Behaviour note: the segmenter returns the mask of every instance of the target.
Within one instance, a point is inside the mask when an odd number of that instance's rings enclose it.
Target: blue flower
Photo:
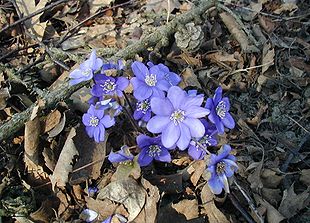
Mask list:
[[[136,99],[140,101],[153,97],[159,97],[163,98],[164,96],[164,91],[168,91],[169,87],[171,86],[169,82],[165,79],[164,72],[160,71],[158,67],[154,66],[149,69],[142,63],[137,61],[135,61],[132,65],[131,67],[135,76],[131,80],[134,90],[133,94]]]
[[[229,185],[228,180],[227,178],[231,177],[238,168],[235,156],[231,155],[230,156],[231,147],[226,144],[222,146],[222,151],[219,155],[211,154],[211,156],[209,164],[207,170],[211,173],[211,177],[208,182],[208,184],[211,190],[214,194],[220,194],[223,188],[228,194],[229,192]]]
[[[235,127],[235,122],[233,118],[230,114],[229,112],[230,108],[230,103],[228,97],[226,97],[222,98],[222,88],[218,87],[215,92],[213,99],[212,98],[208,98],[206,102],[206,106],[205,107],[210,110],[210,114],[208,118],[216,127],[220,135],[224,133],[224,127],[231,129]]]
[[[151,108],[153,113],[155,113],[155,116],[151,118],[147,124],[147,128],[150,132],[155,133],[162,133],[161,138],[162,143],[166,148],[170,148],[176,144],[180,150],[185,150],[188,146],[190,142],[192,137],[197,138],[203,137],[205,133],[205,127],[199,119],[209,114],[209,110],[205,108],[201,107],[203,101],[203,97],[197,96],[188,96],[186,92],[179,87],[173,86],[168,90],[167,98],[161,98],[155,97],[151,99]]]
[[[103,61],[99,58],[96,57],[96,52],[94,49],[91,54],[89,59],[88,59],[80,65],[78,69],[76,69],[70,73],[69,77],[72,79],[69,81],[70,85],[75,85],[84,81],[86,81],[92,79],[95,71],[99,70],[103,64]]]
[[[104,141],[105,133],[105,128],[109,128],[115,124],[115,120],[108,115],[105,115],[103,109],[97,109],[94,105],[90,105],[90,107],[87,112],[83,115],[82,119],[83,123],[86,127],[86,131],[89,136],[89,137],[94,138],[96,142]]]
[[[137,138],[137,143],[141,151],[138,158],[138,163],[142,166],[146,166],[150,164],[154,159],[163,162],[169,162],[171,161],[171,157],[169,152],[167,148],[163,146],[161,142],[160,137],[154,137],[154,138],[144,135],[139,135]]]
[[[117,96],[121,97],[123,96],[123,92],[127,87],[129,85],[129,81],[127,78],[123,77],[119,77],[115,78],[107,76],[103,74],[98,74],[94,76],[95,84],[92,89],[91,92],[93,96],[97,97],[101,97],[105,95],[110,95],[112,96],[116,94]]]
[[[105,70],[109,70],[113,69],[120,70],[124,69],[124,65],[122,61],[123,60],[118,60],[118,62],[119,63],[115,64],[112,62],[106,63],[102,65],[102,71],[104,72]]]
[[[141,101],[136,104],[136,108],[134,112],[133,116],[135,120],[141,120],[145,122],[148,122],[150,120],[151,116],[151,111],[150,100],[148,99],[144,99],[146,100]]]
[[[92,222],[98,217],[98,213],[90,209],[85,209],[81,212],[80,217],[81,219],[87,222]]]
[[[110,216],[103,221],[100,223],[111,223],[112,219],[113,216]]]
[[[110,153],[108,159],[110,162],[115,163],[123,162],[127,161],[131,161],[135,158],[134,157],[130,152],[127,146],[123,146],[120,151],[119,151],[115,153],[112,150]]]
[[[196,139],[191,141],[188,149],[188,153],[192,158],[196,160],[200,160],[203,159],[206,154],[206,151],[209,146],[216,146],[217,144],[217,138],[216,140],[217,131],[215,126],[210,124],[207,120],[203,119],[200,119],[204,126],[206,131],[205,132],[204,136],[201,138]]]
[[[168,67],[163,64],[154,65],[152,62],[148,62],[147,64],[150,68],[154,66],[158,69],[158,71],[163,73],[164,74],[164,78],[169,82],[171,86],[177,86],[181,81],[181,77],[177,74],[173,72],[170,71]]]

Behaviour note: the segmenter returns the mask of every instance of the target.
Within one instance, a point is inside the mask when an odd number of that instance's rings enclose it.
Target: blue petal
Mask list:
[[[139,155],[138,160],[139,165],[142,166],[146,166],[150,164],[153,160],[153,157],[149,156],[148,151],[148,149],[142,149],[142,150]]]
[[[212,193],[216,194],[220,194],[222,191],[223,185],[222,183],[216,175],[215,177],[211,177],[208,182],[208,185]]]
[[[225,116],[222,120],[222,121],[225,126],[226,127],[230,129],[233,129],[235,126],[235,122],[232,116],[228,113],[227,112]]]
[[[154,158],[159,161],[164,162],[170,162],[171,160],[171,156],[167,149],[165,147],[163,150],[163,147],[159,155],[160,156],[155,156]]]
[[[215,94],[213,99],[214,105],[216,105],[221,101],[222,97],[222,89],[223,88],[219,87],[215,90]]]
[[[181,123],[179,124],[180,128],[180,136],[177,142],[177,145],[180,150],[185,150],[188,146],[190,142],[191,138],[191,134],[189,129],[186,124]]]
[[[148,131],[149,131],[153,133],[159,133],[164,131],[164,129],[166,129],[168,124],[171,122],[170,118],[167,116],[157,116],[159,115],[155,116],[148,121],[147,126]]]
[[[133,71],[133,72],[138,79],[142,81],[144,81],[146,75],[149,74],[149,71],[147,67],[142,63],[138,61],[134,61],[136,62],[132,63],[131,67]]]
[[[175,109],[177,109],[181,107],[181,106],[184,102],[186,96],[186,92],[179,87],[177,86],[172,86],[168,91],[167,97],[168,97],[174,108]]]
[[[171,115],[173,111],[173,107],[170,101],[166,98],[163,99],[159,98],[152,98],[151,101],[151,108],[152,112],[156,114],[157,115],[165,116],[169,116]]]
[[[137,144],[141,149],[145,147],[149,147],[147,146],[151,145],[151,137],[141,134],[142,135],[137,136],[136,138]]]
[[[141,101],[148,98],[152,95],[153,91],[152,93],[152,88],[148,86],[145,84],[146,85],[142,85],[138,87],[138,88],[134,90],[134,96],[137,100]]]
[[[202,138],[205,133],[205,129],[203,125],[199,119],[191,118],[184,118],[186,119],[182,122],[189,128],[191,137],[200,138],[201,136]]]
[[[169,148],[175,145],[179,139],[180,137],[181,131],[180,133],[180,128],[179,126],[174,124],[173,122],[169,122],[170,123],[164,128],[161,136],[162,144],[167,148]],[[152,120],[151,118],[150,122]]]

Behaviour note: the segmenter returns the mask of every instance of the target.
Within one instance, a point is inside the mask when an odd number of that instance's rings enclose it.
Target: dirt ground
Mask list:
[[[278,223],[283,222],[310,222],[310,69],[310,2],[306,0],[209,1],[205,0],[91,0],[87,1],[67,0],[14,0],[0,0],[0,217],[0,222],[87,222],[82,210],[94,210],[98,215],[93,222],[101,222],[109,216],[114,215],[112,222],[122,222],[115,214],[123,215],[128,222],[144,223],[187,222],[197,223],[256,222]],[[86,82],[74,87],[68,84],[69,74],[90,55],[92,49],[96,49],[97,55],[107,62],[122,60],[125,65],[123,74],[130,79],[133,75],[130,65],[134,61],[162,63],[181,76],[182,80],[179,86],[185,90],[196,89],[207,97],[212,97],[216,88],[221,85],[225,96],[229,97],[231,106],[230,111],[236,123],[236,127],[220,136],[218,146],[210,149],[216,153],[221,144],[231,144],[239,168],[234,177],[230,178],[230,193],[212,194],[206,183],[209,176],[205,170],[209,159],[195,161],[184,151],[171,151],[171,163],[154,162],[146,167],[140,167],[136,159],[130,163],[112,164],[106,159],[109,153],[127,145],[134,156],[139,152],[136,141],[138,123],[125,111],[117,117],[117,124],[106,131],[105,141],[97,143],[86,135],[81,117],[87,110],[90,97],[91,82]],[[126,97],[118,100],[127,112],[135,105],[132,86],[125,89]],[[108,75],[117,76],[115,72]]]

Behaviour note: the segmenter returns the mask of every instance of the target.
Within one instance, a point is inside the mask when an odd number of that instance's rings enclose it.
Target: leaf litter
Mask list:
[[[194,9],[195,5],[188,1],[150,1],[130,3],[130,7],[116,6],[120,1],[92,1],[87,2],[66,1],[51,9],[37,14],[29,19],[1,33],[0,62],[0,125],[26,110],[31,104],[36,103],[30,119],[24,120],[24,130],[1,142],[0,187],[1,204],[0,215],[3,221],[14,219],[12,215],[1,216],[12,196],[11,188],[19,184],[31,188],[32,192],[17,196],[29,201],[35,198],[36,208],[24,202],[26,217],[15,217],[16,222],[72,221],[76,220],[83,209],[88,208],[98,213],[97,222],[102,221],[113,214],[120,214],[130,222],[165,222],[162,220],[182,222],[247,222],[244,211],[256,222],[308,221],[309,189],[309,150],[298,142],[306,141],[310,130],[309,119],[309,34],[308,13],[309,3],[302,1],[283,2],[261,1],[254,3],[226,1],[225,7],[210,10],[195,20],[177,28],[178,40],[173,35],[152,48],[145,48],[141,54],[129,56],[132,60],[138,57],[145,61],[149,59],[155,63],[163,63],[182,76],[181,87],[187,90],[195,89],[210,96],[217,85],[221,85],[231,100],[232,113],[239,126],[234,131],[225,133],[220,143],[230,143],[235,148],[239,171],[235,179],[239,186],[231,184],[231,194],[238,199],[238,207],[229,196],[213,196],[208,186],[205,170],[208,160],[192,161],[185,153],[174,153],[172,162],[164,166],[158,163],[146,168],[140,168],[136,157],[132,163],[121,163],[114,166],[105,159],[108,154],[126,144],[136,154],[134,137],[137,133],[125,117],[119,116],[126,128],[109,131],[104,142],[97,144],[88,138],[81,124],[81,114],[88,110],[89,88],[83,88],[70,98],[48,108],[41,105],[48,102],[39,99],[48,91],[52,91],[63,85],[70,72],[65,71],[62,63],[74,69],[73,65],[82,61],[92,48],[96,48],[104,58],[141,39],[181,14]],[[18,9],[24,17],[47,7],[51,1],[19,1],[14,5],[0,2],[0,29],[18,20]],[[197,30],[195,38],[187,39],[186,33],[179,30]],[[38,38],[31,40],[23,34],[24,28]],[[97,192],[89,192],[92,187],[98,188]],[[45,55],[47,49],[54,53]],[[178,45],[179,39],[183,43],[191,43]],[[99,13],[94,19],[90,16]],[[126,60],[127,65],[133,61]]]

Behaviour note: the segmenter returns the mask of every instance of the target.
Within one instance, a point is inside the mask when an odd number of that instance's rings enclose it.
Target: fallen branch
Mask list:
[[[133,58],[138,53],[144,50],[148,47],[153,46],[160,42],[162,38],[166,38],[172,35],[176,31],[178,24],[185,24],[189,22],[195,18],[201,15],[208,9],[215,5],[213,0],[207,0],[209,1],[204,1],[190,11],[186,13],[182,14],[178,16],[166,25],[159,27],[157,31],[149,35],[137,42],[121,50],[112,57],[107,59],[109,61],[115,61],[118,59],[124,59]],[[74,92],[85,85],[89,84],[89,82],[85,82],[78,85],[72,86],[69,85],[68,80],[56,89],[50,92],[45,94],[41,99],[45,102],[41,109],[49,109],[54,108],[57,103],[67,98]],[[17,132],[24,127],[24,123],[29,120],[30,117],[35,104],[26,110],[22,112],[16,114],[8,121],[0,126],[0,142],[7,138],[13,135]]]

